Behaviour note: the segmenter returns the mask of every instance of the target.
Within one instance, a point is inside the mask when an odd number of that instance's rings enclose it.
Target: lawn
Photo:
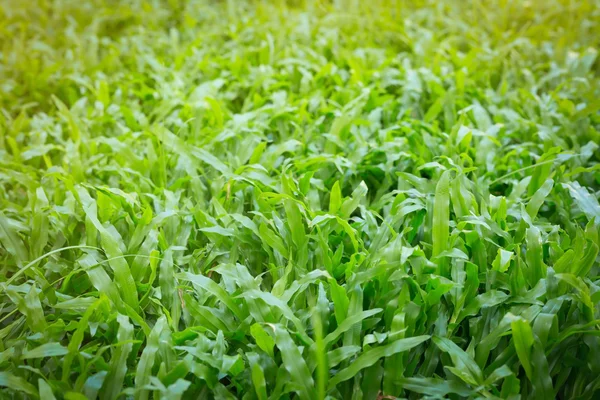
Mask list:
[[[600,154],[600,0],[278,0],[0,0],[0,399],[138,399],[384,399],[405,398],[600,399]]]

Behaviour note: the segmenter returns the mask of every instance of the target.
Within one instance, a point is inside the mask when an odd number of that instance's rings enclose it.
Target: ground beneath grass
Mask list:
[[[61,399],[335,399],[430,398],[592,399],[600,397],[600,202],[600,1],[470,1],[307,0],[303,1],[3,0],[0,9],[0,398]]]

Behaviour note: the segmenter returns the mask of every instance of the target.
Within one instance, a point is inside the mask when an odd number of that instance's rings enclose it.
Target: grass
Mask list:
[[[467,1],[215,1],[3,0],[0,11],[0,398],[63,399],[286,399],[481,398],[592,399],[600,397],[600,202],[600,58],[600,4],[597,0]]]

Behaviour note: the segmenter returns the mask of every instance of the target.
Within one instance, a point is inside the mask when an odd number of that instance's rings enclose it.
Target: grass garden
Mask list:
[[[193,1],[171,0],[1,0],[0,5],[0,399],[259,399],[596,399],[600,398],[600,114],[600,2],[596,0],[399,0]]]

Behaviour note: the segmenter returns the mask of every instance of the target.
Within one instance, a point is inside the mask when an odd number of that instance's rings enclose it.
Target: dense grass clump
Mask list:
[[[23,399],[339,399],[428,398],[595,399],[600,397],[600,164],[600,4],[598,0],[467,1],[463,0],[369,1],[339,0],[255,1],[107,0],[3,0],[0,11],[0,398]]]

